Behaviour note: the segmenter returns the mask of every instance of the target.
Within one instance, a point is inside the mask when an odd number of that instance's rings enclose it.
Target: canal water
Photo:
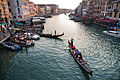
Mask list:
[[[105,29],[103,27],[94,25],[89,25],[87,26],[83,25],[79,22],[75,22],[71,20],[68,19],[70,18],[66,15],[62,14],[63,15],[54,16],[51,18],[46,19],[45,30],[44,28],[43,33],[53,33],[54,35],[54,30],[56,30],[58,35],[59,34],[64,32],[65,35],[61,37],[58,39],[54,39],[42,37],[41,36],[40,40],[35,41],[35,45],[28,48],[28,54],[25,49],[15,52],[2,48],[0,50],[0,80],[120,80],[120,40],[116,38],[111,37],[102,33]],[[74,38],[74,44],[79,50],[82,53],[83,57],[88,63],[93,72],[93,77],[89,76],[85,71],[81,69],[70,54],[67,42],[70,38]]]

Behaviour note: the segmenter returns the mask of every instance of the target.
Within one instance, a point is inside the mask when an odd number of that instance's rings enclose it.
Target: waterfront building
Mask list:
[[[2,21],[8,23],[10,18],[10,13],[9,12],[7,0],[0,0],[0,23]]]
[[[85,16],[86,14],[87,2],[87,0],[82,0],[82,1],[78,6],[76,9],[76,14],[80,16],[81,15]]]
[[[54,4],[50,4],[52,5],[47,5],[51,7],[51,14],[55,15],[58,14],[59,14],[59,6]]]
[[[36,15],[35,12],[35,7],[34,2],[29,1],[29,5],[28,3],[29,7],[30,16],[33,17]]]
[[[47,15],[51,15],[52,14],[52,10],[51,6],[47,5],[46,6],[46,12],[45,10],[46,14]]]
[[[38,12],[38,6],[35,4],[34,4],[35,16],[37,16]]]
[[[83,14],[82,3],[83,2],[81,2],[76,9],[76,14],[80,15],[79,16]]]
[[[82,9],[81,15],[85,16],[86,14],[87,2],[87,0],[83,0],[81,5],[81,9]]]
[[[87,14],[93,16],[106,16],[104,17],[109,16],[110,12],[109,12],[111,4],[111,2],[114,0],[87,0],[87,6],[86,11],[87,9]]]
[[[41,16],[50,15],[54,15],[59,14],[59,6],[55,4],[37,4],[37,5],[39,9],[38,10],[38,14]]]
[[[22,12],[21,4],[21,0],[8,0],[9,11],[10,11],[12,18],[14,18],[18,20],[22,18],[23,17]]]
[[[109,0],[102,0],[101,2],[101,6],[102,10],[101,11],[101,15],[106,16],[107,16],[108,12],[107,13],[108,5]]]
[[[55,4],[46,4],[46,14],[49,15],[54,15],[58,14],[59,8],[58,9],[59,6]]]
[[[73,11],[70,9],[59,9],[59,13],[61,14],[65,13],[69,13]]]
[[[30,19],[30,18],[29,5],[28,6],[29,0],[21,0],[21,4],[23,17],[25,19]]]
[[[120,0],[115,0],[117,1],[113,1],[111,7],[111,12],[110,17],[114,19],[120,19]]]
[[[89,15],[93,16],[91,15],[98,16],[100,12],[99,11],[100,7],[99,9],[99,3],[98,5],[99,1],[100,0],[89,0],[87,1],[87,5],[86,9],[87,15]]]
[[[46,12],[46,8],[45,4],[37,4],[36,6],[38,7],[37,16],[45,16]]]

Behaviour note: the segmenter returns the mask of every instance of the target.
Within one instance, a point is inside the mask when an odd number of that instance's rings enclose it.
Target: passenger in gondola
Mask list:
[[[76,48],[76,53],[79,54],[78,48],[77,50]]]
[[[79,51],[79,54],[77,56],[77,60],[79,61],[83,61],[82,56],[82,55]]]
[[[76,58],[79,53],[78,49],[76,49],[75,48],[74,55]]]

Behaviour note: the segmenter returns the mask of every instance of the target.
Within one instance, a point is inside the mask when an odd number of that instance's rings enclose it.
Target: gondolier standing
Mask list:
[[[71,38],[71,44],[73,47],[73,40],[75,39]]]
[[[56,29],[55,31],[55,36],[56,34]]]

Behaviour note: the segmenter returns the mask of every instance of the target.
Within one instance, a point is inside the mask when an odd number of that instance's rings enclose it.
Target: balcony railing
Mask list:
[[[107,9],[108,12],[112,12],[114,10],[112,9]]]

